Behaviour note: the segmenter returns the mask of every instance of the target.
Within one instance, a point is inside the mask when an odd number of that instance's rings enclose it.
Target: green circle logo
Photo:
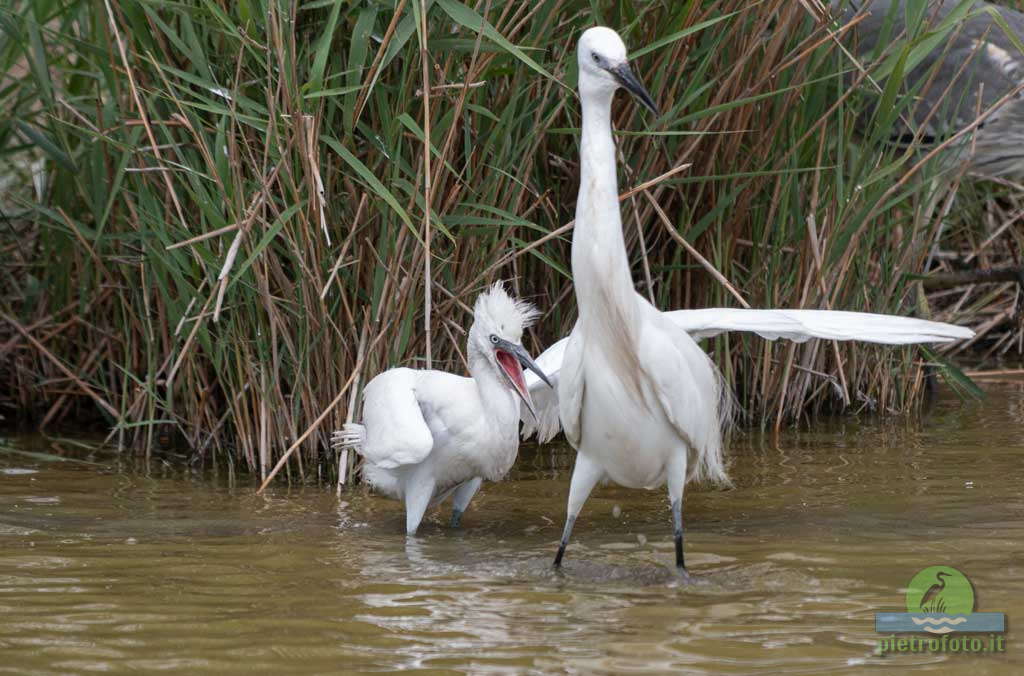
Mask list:
[[[934,613],[950,615],[965,615],[974,612],[975,599],[972,585],[964,574],[949,566],[931,566],[917,573],[911,581],[906,594],[906,605],[908,613]]]

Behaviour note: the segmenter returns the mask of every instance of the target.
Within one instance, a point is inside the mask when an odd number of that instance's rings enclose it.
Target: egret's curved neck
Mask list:
[[[611,302],[624,307],[632,300],[633,287],[623,235],[619,208],[615,148],[612,135],[611,106],[614,89],[590,86],[581,80],[582,120],[580,155],[581,176],[572,246],[572,270],[581,320],[591,321],[598,310],[603,317],[609,318],[608,306]]]
[[[495,368],[485,355],[481,354],[471,346],[467,355],[470,374],[475,382],[484,414],[497,423],[502,423],[512,420],[519,421],[519,408],[517,396],[510,389],[504,378],[496,372]]]

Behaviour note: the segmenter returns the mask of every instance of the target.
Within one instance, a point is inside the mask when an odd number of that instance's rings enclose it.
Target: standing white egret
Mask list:
[[[572,270],[579,317],[569,337],[555,344],[537,359],[546,374],[557,374],[557,391],[541,394],[535,423],[526,419],[525,435],[537,430],[542,441],[556,433],[560,423],[577,454],[569,492],[566,523],[554,564],[559,567],[577,516],[594,486],[604,478],[632,488],[655,488],[667,483],[675,530],[676,566],[684,573],[682,504],[684,483],[693,478],[729,482],[723,466],[721,428],[729,413],[718,371],[694,339],[728,330],[752,331],[767,337],[853,339],[899,343],[942,341],[973,336],[969,329],[920,320],[849,312],[713,309],[662,313],[635,291],[622,234],[610,113],[613,95],[621,85],[654,112],[654,102],[628,66],[624,41],[610,28],[596,27],[583,32],[578,45],[579,85],[582,108],[580,159],[581,174],[572,247]]]
[[[335,448],[352,448],[365,457],[364,475],[375,490],[405,503],[407,534],[415,533],[428,507],[438,504],[454,493],[451,526],[458,526],[462,514],[484,479],[498,481],[511,467],[517,455],[521,401],[531,412],[534,408],[521,367],[531,369],[543,383],[548,381],[520,343],[523,331],[539,314],[531,304],[510,298],[499,281],[477,298],[467,344],[469,378],[435,370],[391,369],[375,377],[364,389],[363,424],[348,424],[331,437]]]

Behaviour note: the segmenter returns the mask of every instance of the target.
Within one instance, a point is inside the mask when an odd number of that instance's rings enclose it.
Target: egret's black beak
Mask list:
[[[510,345],[508,349],[516,356],[522,366],[534,372],[544,383],[553,388],[552,384],[547,377],[525,349],[522,345]]]
[[[652,98],[639,79],[635,76],[627,62],[624,62],[619,65],[609,69],[609,73],[613,76],[618,83],[632,94],[649,110],[657,116],[658,110]]]

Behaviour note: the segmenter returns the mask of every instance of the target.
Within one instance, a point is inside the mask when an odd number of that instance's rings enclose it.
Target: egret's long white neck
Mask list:
[[[572,245],[572,271],[581,321],[600,325],[626,322],[632,324],[635,295],[623,236],[618,197],[615,148],[612,135],[611,106],[614,89],[581,80],[582,120],[580,159],[581,182],[577,201],[575,228]]]
[[[495,367],[484,354],[479,353],[471,344],[467,357],[470,374],[476,384],[480,398],[483,412],[496,423],[501,424],[519,420],[519,401],[516,394],[512,392],[504,378],[497,372]]]

